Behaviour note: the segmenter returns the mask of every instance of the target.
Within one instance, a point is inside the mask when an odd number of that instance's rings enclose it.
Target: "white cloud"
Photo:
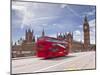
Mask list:
[[[12,5],[12,9],[21,10],[25,9],[25,7],[24,6],[20,6]]]
[[[76,16],[80,18],[81,18],[81,16],[69,6],[67,4],[66,8],[67,7],[69,11],[70,11]]]
[[[83,25],[80,25],[77,27],[82,28],[83,28]]]
[[[19,11],[19,13],[17,13],[21,18],[22,16],[22,22],[20,26],[21,30],[22,29],[25,27],[31,27],[37,31],[41,31],[42,26],[41,28],[42,25],[43,27],[49,24],[46,23],[48,23],[54,19],[58,18],[60,16],[54,15],[57,13],[54,13],[54,11],[49,12],[48,10],[48,14],[45,12],[41,12],[45,10],[46,7],[47,9],[46,4],[44,8],[44,5],[40,3],[23,2],[12,2],[12,9]],[[20,12],[22,15],[19,15]],[[52,10],[51,8],[50,10]],[[49,7],[49,4],[48,5]]]
[[[56,39],[57,35],[57,34],[50,34],[46,36],[55,37]]]
[[[61,8],[65,8],[67,5],[68,4],[61,4]]]
[[[74,38],[73,39],[80,42],[83,40],[83,32],[78,30],[77,30],[73,32],[73,36]]]
[[[48,24],[52,19],[52,21],[60,16],[56,15],[55,11],[55,10],[54,11],[52,7],[52,9],[48,7],[48,10],[43,9],[46,8],[47,8],[46,5],[42,7],[43,6],[39,3],[33,3],[29,2],[31,3],[25,2],[13,2],[12,9],[19,10],[20,14],[21,13],[23,14],[19,16],[22,16],[23,20],[22,19],[22,23],[20,27],[23,29],[25,27],[31,27],[36,31],[42,31],[43,28],[41,26],[45,27],[48,26],[47,28],[49,28],[49,26],[52,26],[52,28],[57,28],[55,29],[60,28],[65,29],[64,26],[64,25],[57,24],[49,25]],[[90,20],[92,21],[89,21],[91,38],[92,44],[93,42],[94,40],[95,42],[95,36],[94,38],[95,32],[95,24],[94,20]],[[82,31],[77,30],[74,32],[77,37],[74,38],[79,41],[84,39],[82,38],[83,34],[83,28]],[[66,8],[64,7],[68,8],[68,10],[74,14],[76,16],[80,17],[80,15],[76,12],[69,6],[65,4],[63,4],[62,3],[61,8]],[[91,11],[93,12],[86,12],[86,14],[90,15],[94,15],[92,14],[96,11]],[[57,35],[55,34],[51,34],[53,35],[49,35],[54,37]],[[84,27],[82,26],[84,25],[80,25],[80,28]],[[41,11],[47,11],[47,13],[43,12]],[[56,11],[56,12],[60,12],[58,11]],[[71,26],[70,28],[72,28]],[[48,5],[49,7],[49,4]]]
[[[95,23],[95,19],[94,19],[90,21],[89,20],[90,30],[90,37],[91,43],[95,44],[95,42],[96,36],[95,38],[96,33],[95,30],[96,32],[95,27],[96,27]]]
[[[96,12],[94,8],[92,11],[84,12],[82,17],[84,17],[84,15],[91,16],[95,15],[95,11]]]
[[[34,8],[36,8],[40,5],[37,5],[41,3],[39,3],[27,2],[14,1],[12,1],[12,5],[14,6],[18,6],[29,7],[34,6]]]
[[[91,20],[89,22],[90,27],[95,27],[95,19]]]
[[[75,15],[76,16],[80,18],[81,18],[79,14],[70,7],[69,5],[65,4],[61,4],[61,8],[65,8],[65,6],[68,10],[69,11]]]
[[[81,32],[79,30],[75,30],[77,31],[74,31],[74,35],[81,35]]]

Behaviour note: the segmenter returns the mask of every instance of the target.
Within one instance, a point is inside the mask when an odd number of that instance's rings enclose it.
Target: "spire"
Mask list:
[[[62,36],[60,32],[60,34],[60,39]]]
[[[73,32],[71,32],[71,36],[73,39]]]
[[[67,37],[67,32],[65,32],[65,37]]]
[[[31,32],[30,28],[29,27],[28,32]]]
[[[64,40],[66,37],[65,33],[64,32],[63,34]]]
[[[57,31],[57,33],[57,39],[59,36]]]
[[[21,36],[20,41],[22,41],[23,40]]]
[[[42,37],[46,36],[45,35],[44,28],[42,32]]]
[[[18,45],[20,41],[21,40],[18,40]]]
[[[72,40],[73,38],[73,31],[72,33]]]
[[[27,28],[25,34],[25,39],[27,39],[27,31],[28,33]]]
[[[88,22],[87,17],[86,15],[84,18],[84,22],[87,23]]]
[[[16,41],[14,45],[16,46],[16,44],[17,46]]]
[[[69,31],[67,35],[70,36],[71,33]]]

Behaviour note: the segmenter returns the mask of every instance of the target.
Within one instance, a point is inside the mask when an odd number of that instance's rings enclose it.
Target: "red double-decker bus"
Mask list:
[[[60,39],[59,41],[57,38],[50,37],[44,36],[46,37],[42,37],[38,38],[36,45],[36,48],[37,52],[36,53],[37,57],[40,57],[45,59],[48,58],[58,57],[68,55],[69,51],[68,43],[63,40]]]

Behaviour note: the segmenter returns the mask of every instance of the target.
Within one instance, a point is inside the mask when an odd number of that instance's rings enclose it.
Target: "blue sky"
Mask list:
[[[21,38],[22,36],[23,40],[25,35],[25,30],[29,28],[33,29],[34,31],[34,33],[36,37],[41,36],[41,33],[44,27],[44,29],[46,33],[44,34],[54,37],[58,34],[57,33],[73,32],[74,33],[73,37],[74,35],[74,40],[79,41],[83,41],[83,25],[84,17],[85,15],[89,18],[88,19],[90,27],[90,35],[91,43],[95,43],[95,15],[96,17],[95,12],[95,6],[85,5],[79,5],[63,4],[46,3],[27,2],[16,2],[12,1],[12,41],[14,42]]]

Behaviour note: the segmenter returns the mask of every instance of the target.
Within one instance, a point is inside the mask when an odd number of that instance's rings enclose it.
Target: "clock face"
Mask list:
[[[87,26],[83,27],[86,29],[87,29]]]

